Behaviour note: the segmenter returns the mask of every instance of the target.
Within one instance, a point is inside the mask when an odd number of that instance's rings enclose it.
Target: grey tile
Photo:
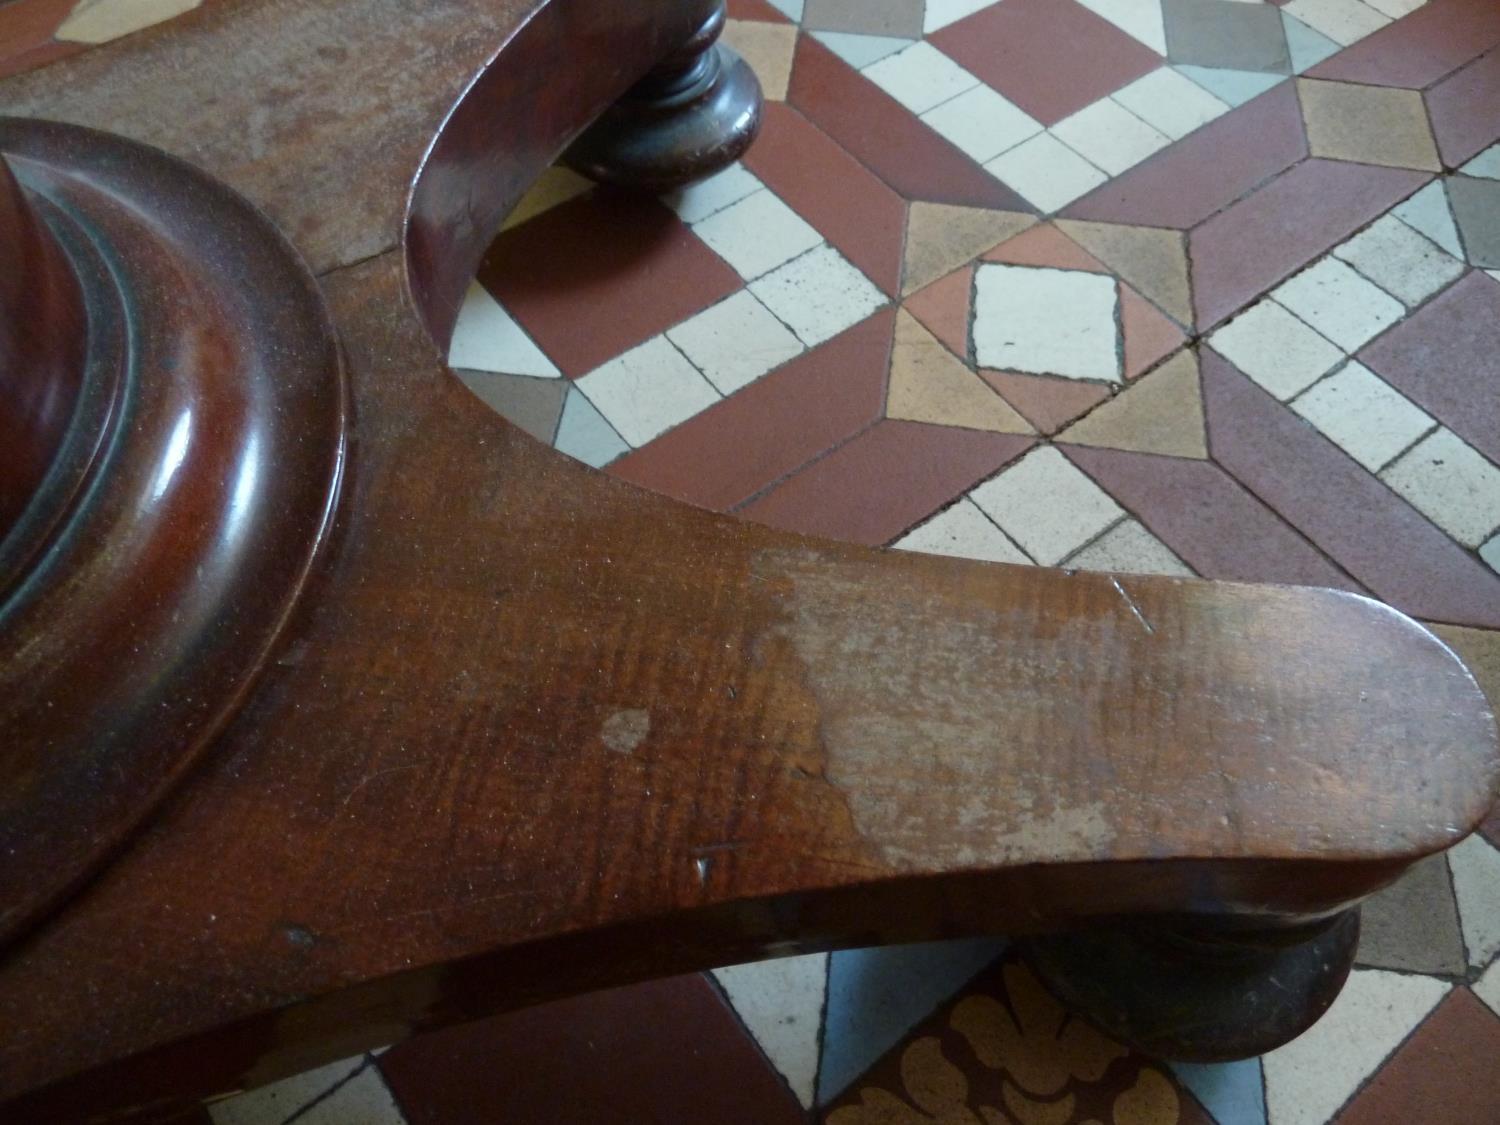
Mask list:
[[[540,441],[551,443],[563,408],[563,399],[570,381],[560,378],[538,378],[458,369],[456,373],[474,393],[505,418]]]
[[[554,443],[556,449],[596,468],[601,468],[625,453],[630,448],[586,397],[575,387],[571,387],[567,396]]]
[[[1293,66],[1279,9],[1271,5],[1239,3],[1234,0],[1164,0],[1163,11],[1170,60],[1175,63],[1237,70],[1289,74]]]
[[[923,29],[924,0],[807,0],[802,25],[809,30],[852,32],[867,35],[912,38],[920,37]]]
[[[1475,265],[1491,269],[1500,267],[1500,181],[1455,175],[1448,182],[1448,192],[1454,215],[1470,262]]]
[[[1363,965],[1420,972],[1463,974],[1466,964],[1458,917],[1445,857],[1440,854],[1415,864],[1398,882],[1369,899],[1362,908],[1361,935],[1356,961]]]

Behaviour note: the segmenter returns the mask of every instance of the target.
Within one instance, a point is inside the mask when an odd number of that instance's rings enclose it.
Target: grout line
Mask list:
[[[282,1121],[280,1125],[293,1125],[294,1122],[303,1117],[316,1106],[327,1100],[373,1065],[371,1055],[365,1054],[359,1064],[347,1074],[332,1085],[297,1109]]]

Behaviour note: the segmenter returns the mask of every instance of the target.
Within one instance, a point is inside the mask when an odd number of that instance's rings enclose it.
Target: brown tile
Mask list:
[[[1066,218],[1188,230],[1308,154],[1298,99],[1292,83],[1288,82],[1235,109],[1064,209]]]
[[[889,295],[895,296],[900,286],[906,219],[906,201],[793,108],[783,104],[767,104],[762,134],[746,155],[743,163],[848,259]]]
[[[903,273],[903,291],[913,293],[1035,223],[1035,217],[1021,212],[981,209],[929,202],[911,203],[907,227]]]
[[[1003,210],[1030,211],[1023,200],[811,36],[800,36],[787,101],[905,198]]]
[[[1500,268],[1500,181],[1456,175],[1449,179],[1446,186],[1451,206],[1469,261],[1476,266],[1493,269]]]
[[[654,199],[629,193],[600,190],[564,203],[499,236],[486,253],[477,276],[567,376],[577,377],[743,287],[740,277],[665,206]]]
[[[1164,229],[1059,219],[1057,226],[1073,240],[1106,265],[1113,272],[1185,326],[1192,324],[1192,309],[1185,238],[1180,232]]]
[[[1127,379],[1135,379],[1186,343],[1186,337],[1179,327],[1126,284],[1119,286],[1120,298],[1120,313],[1124,352],[1124,373]]]
[[[726,25],[721,41],[736,51],[747,61],[758,78],[765,97],[769,103],[785,100],[788,89],[797,36],[797,29],[790,24],[729,20]]]
[[[589,1122],[593,1125],[638,1125],[701,1121],[739,1125],[806,1125],[806,1116],[713,985],[704,976],[692,975],[590,994],[418,1037],[393,1047],[379,1058],[379,1067],[410,1125],[491,1125],[495,1122]]]
[[[903,310],[897,316],[886,413],[889,418],[1004,433],[1031,434],[1035,429],[987,384],[934,337],[909,313]]]
[[[888,309],[794,360],[611,465],[610,474],[706,508],[729,510],[880,418],[884,405],[895,312]]]
[[[0,3],[0,78],[11,76],[57,60],[86,48],[80,44],[54,42],[52,34],[75,6],[77,0],[13,0],[9,3]]]
[[[1309,77],[1418,89],[1426,88],[1500,42],[1500,7],[1491,0],[1432,0],[1428,4],[1344,50],[1309,71]]]
[[[1293,529],[1218,466],[1209,462],[1069,446],[1065,454],[1135,515],[1203,577],[1235,581],[1335,587],[1357,591],[1362,589]]]
[[[1106,267],[1058,229],[1050,223],[1032,229],[1002,243],[982,256],[984,261],[1009,264],[1090,272],[1103,274],[1109,272]]]
[[[1415,864],[1394,884],[1362,903],[1360,934],[1356,962],[1362,965],[1432,974],[1462,975],[1468,966],[1446,856],[1437,854]]]
[[[1495,1082],[1496,1060],[1500,1058],[1500,1020],[1466,988],[1458,988],[1446,997],[1335,1119],[1336,1125],[1411,1125],[1418,1122],[1468,1124],[1500,1121],[1500,1083]]]
[[[1500,628],[1500,579],[1321,435],[1214,353],[1204,350],[1200,358],[1212,457],[1380,599],[1413,616],[1450,623]]]
[[[944,28],[929,37],[930,42],[1045,125],[1051,125],[1157,68],[1162,59],[1154,52],[1073,0],[1005,0]]]
[[[1417,189],[1429,177],[1417,172],[1310,159],[1272,180],[1195,230],[1188,239],[1198,326],[1207,329],[1242,308]]]
[[[824,30],[903,38],[919,38],[923,32],[924,0],[806,0],[802,24],[807,30]]]
[[[766,0],[728,0],[727,11],[729,19],[778,23],[789,23],[787,16]]]
[[[1494,461],[1500,461],[1500,335],[1500,284],[1481,272],[1473,272],[1360,352],[1358,359]]]
[[[1032,447],[1033,439],[1017,435],[989,433],[887,419],[803,470],[739,511],[743,517],[788,530],[870,545],[886,543]]]
[[[456,373],[477,396],[502,416],[530,435],[548,444],[552,442],[561,413],[565,394],[571,384],[563,378],[540,378],[457,369]]]
[[[1311,154],[1319,157],[1377,165],[1437,171],[1442,170],[1420,94],[1415,91],[1302,79],[1297,82]]]
[[[1169,58],[1173,63],[1238,70],[1289,74],[1292,69],[1285,32],[1280,16],[1267,6],[1244,4],[1230,5],[1218,0],[1164,0],[1162,6]]]
[[[1206,458],[1207,448],[1197,364],[1192,352],[1184,351],[1059,434],[1059,442],[1186,458]]]
[[[1452,168],[1463,164],[1500,138],[1500,50],[1492,50],[1485,55],[1431,89],[1425,95],[1435,137],[1444,164]]]
[[[906,298],[903,306],[957,357],[967,358],[969,350],[969,325],[972,306],[974,267],[967,265]]]
[[[1103,384],[1014,372],[983,370],[979,374],[1042,433],[1051,435],[1110,397],[1110,388]]]

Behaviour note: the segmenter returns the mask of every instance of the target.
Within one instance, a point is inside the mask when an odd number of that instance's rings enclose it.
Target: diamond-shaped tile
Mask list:
[[[1170,143],[1170,139],[1112,99],[1105,98],[1058,122],[1051,130],[1054,135],[1083,156],[1093,165],[1115,176],[1141,162]]]
[[[1291,62],[1280,13],[1272,5],[1239,3],[1232,0],[1162,0],[1169,57],[1173,63],[1228,69],[1285,74],[1291,71]]]
[[[978,267],[973,332],[976,360],[982,367],[1118,382],[1122,378],[1117,317],[1119,303],[1115,280],[1107,275],[986,263]]]
[[[1367,164],[1435,171],[1442,166],[1420,94],[1415,91],[1304,79],[1297,80],[1311,153],[1315,156]]]
[[[1391,22],[1388,17],[1359,0],[1291,0],[1282,7],[1287,13],[1341,46],[1352,44],[1379,30]]]

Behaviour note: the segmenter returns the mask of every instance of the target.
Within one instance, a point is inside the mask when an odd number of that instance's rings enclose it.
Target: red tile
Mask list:
[[[1461,67],[1500,42],[1500,6],[1492,0],[1433,0],[1425,6],[1337,54],[1309,71],[1309,77],[1357,83],[1423,89]]]
[[[707,977],[692,975],[590,994],[421,1036],[393,1047],[379,1058],[379,1066],[410,1125],[492,1125],[496,1122],[588,1122],[594,1125],[666,1125],[697,1120],[728,1125],[806,1125],[806,1116]]]
[[[1411,1125],[1418,1122],[1445,1123],[1479,1123],[1500,1121],[1500,1084],[1495,1081],[1497,1062],[1500,1058],[1500,1020],[1467,988],[1459,987],[1448,995],[1335,1119],[1336,1125]]]
[[[974,266],[966,266],[918,291],[904,301],[904,307],[956,356],[966,358],[968,354],[969,324],[971,315]]]
[[[608,467],[612,475],[709,509],[727,511],[882,417],[896,311],[888,308],[726,399]]]
[[[10,3],[0,3],[0,78],[15,75],[85,49],[85,45],[58,43],[51,38],[58,26],[76,5],[76,0],[14,0]]]
[[[782,529],[870,545],[888,542],[1018,456],[1033,444],[1033,438],[886,419],[739,511],[744,517]]]
[[[1359,229],[1422,185],[1430,176],[1406,170],[1311,159],[1282,174],[1196,229],[1188,239],[1198,325],[1205,330],[1228,317]]]
[[[1127,379],[1133,379],[1149,370],[1185,343],[1187,338],[1182,331],[1153,305],[1124,283],[1119,285],[1121,326],[1124,339],[1124,373]]]
[[[1048,127],[1162,65],[1157,54],[1073,0],[1005,0],[930,35],[930,42]]]
[[[1033,228],[983,254],[982,260],[989,262],[1082,271],[1097,273],[1109,273],[1108,269],[1050,223]]]
[[[1293,83],[1288,82],[1231,111],[1064,209],[1066,218],[1188,230],[1268,179],[1286,170],[1309,153],[1300,108]]]
[[[794,109],[782,103],[769,102],[764,106],[765,122],[761,136],[745,157],[743,163],[846,257],[891,297],[899,294],[906,223],[906,201]]]
[[[1043,434],[1051,435],[1110,397],[1110,390],[1106,385],[1060,378],[1002,371],[980,370],[981,377]]]
[[[1428,91],[1425,97],[1440,155],[1445,165],[1455,167],[1466,162],[1500,138],[1500,50],[1493,50]]]
[[[994,209],[1033,212],[1032,207],[816,40],[806,35],[799,37],[787,101],[904,198]]]
[[[781,23],[790,23],[786,15],[764,0],[728,0],[727,9],[728,18],[738,20],[746,20]]]
[[[740,277],[665,206],[648,196],[601,189],[565,203],[497,237],[480,265],[479,278],[566,375],[577,377],[743,287]]]
[[[1500,462],[1500,285],[1484,273],[1473,272],[1361,352],[1357,358],[1493,460]]]
[[[1061,446],[1067,456],[1142,521],[1177,554],[1204,577],[1235,581],[1333,587],[1363,592],[1360,586],[1222,469],[1210,462],[1077,446]]]
[[[1372,592],[1408,614],[1432,621],[1500,628],[1500,579],[1320,434],[1219,357],[1205,349],[1200,358],[1212,458]]]

